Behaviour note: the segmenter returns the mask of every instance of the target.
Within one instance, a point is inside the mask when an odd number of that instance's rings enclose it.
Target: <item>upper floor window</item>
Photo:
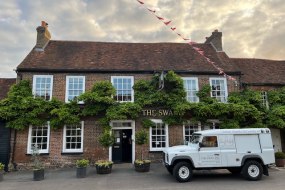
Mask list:
[[[40,153],[48,153],[49,151],[49,146],[50,130],[50,126],[48,121],[47,124],[46,124],[42,126],[31,126],[29,127],[28,144],[27,153],[29,154],[33,153],[33,149],[36,148],[39,152]]]
[[[218,102],[223,102],[223,103],[227,102],[227,98],[228,94],[227,89],[227,83],[225,78],[210,78],[211,93],[211,97],[215,97],[216,98]]]
[[[64,127],[63,146],[63,152],[83,152],[83,136],[84,122],[82,121],[80,125],[65,125]]]
[[[267,109],[269,107],[268,100],[267,92],[266,91],[262,91],[261,94],[261,102],[262,106],[266,107]]]
[[[53,78],[53,76],[49,75],[34,75],[33,78],[33,93],[35,97],[40,97],[46,100],[51,100],[52,96]]]
[[[81,94],[85,92],[85,76],[67,76],[66,79],[66,102],[68,102],[72,100],[76,97],[77,97]]]
[[[133,102],[134,100],[134,92],[132,86],[133,88],[134,82],[134,77],[132,76],[112,76],[111,79],[113,85],[116,90],[116,95],[115,93],[114,99],[119,102]]]
[[[151,127],[150,128],[150,150],[153,151],[161,151],[166,147],[168,147],[168,125],[167,125],[161,121],[163,120],[160,120],[156,119],[151,121],[155,123],[155,126]]]
[[[187,101],[192,102],[199,102],[199,99],[197,95],[195,94],[197,93],[199,89],[198,88],[198,79],[196,78],[185,77],[184,79],[183,77],[184,84],[184,88],[187,94],[186,93],[186,97]]]

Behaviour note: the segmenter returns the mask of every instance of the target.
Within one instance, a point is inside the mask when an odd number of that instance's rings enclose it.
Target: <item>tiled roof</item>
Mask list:
[[[281,84],[285,85],[285,61],[279,61],[260,59],[231,58],[234,64],[238,66],[242,73],[242,80],[244,83],[248,83],[255,84],[253,83],[264,84]]]
[[[16,83],[16,79],[14,78],[0,78],[0,89],[1,87],[0,94],[0,100],[6,98],[7,96],[7,94],[11,86]]]
[[[207,62],[205,58],[191,48],[190,44],[184,43],[121,43],[105,42],[57,41],[51,40],[43,52],[36,51],[32,50],[18,67],[17,71],[32,70],[43,70],[47,71],[58,70],[64,70],[67,72],[72,70],[89,71],[154,71],[167,70],[182,71],[205,72],[218,72],[212,65]],[[218,66],[222,68],[227,72],[235,72],[239,71],[231,62],[224,52],[216,52],[210,44],[197,44],[197,46],[203,49],[208,57]]]

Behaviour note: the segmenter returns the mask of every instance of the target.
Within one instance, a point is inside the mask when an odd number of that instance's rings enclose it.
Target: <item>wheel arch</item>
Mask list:
[[[263,159],[258,155],[248,155],[244,156],[242,160],[241,165],[242,166],[249,160],[254,160],[258,162],[263,166],[264,164]]]
[[[195,168],[195,166],[194,166],[192,158],[188,156],[178,156],[174,158],[173,158],[171,162],[171,166],[173,167],[179,162],[183,162],[181,161],[189,163],[192,167],[193,168]]]

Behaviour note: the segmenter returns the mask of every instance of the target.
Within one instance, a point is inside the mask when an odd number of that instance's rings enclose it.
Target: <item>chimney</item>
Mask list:
[[[47,23],[44,21],[42,21],[41,26],[38,26],[36,30],[37,30],[37,40],[35,48],[36,51],[44,51],[44,49],[47,45],[49,41],[51,38],[50,32],[48,30],[48,23]]]
[[[222,51],[223,51],[222,44],[222,32],[220,32],[217,30],[215,30],[210,37],[206,37],[205,45],[206,44],[210,44],[215,48],[217,52]]]

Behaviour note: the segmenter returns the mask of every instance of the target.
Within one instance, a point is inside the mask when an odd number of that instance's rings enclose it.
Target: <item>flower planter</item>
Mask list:
[[[285,159],[276,159],[275,162],[276,166],[279,167],[284,167],[285,165]]]
[[[44,169],[39,169],[37,170],[33,170],[33,180],[35,181],[39,181],[44,179]]]
[[[149,172],[150,168],[150,163],[144,163],[140,164],[136,163],[134,164],[135,168],[135,171],[140,172]]]
[[[87,167],[77,167],[76,172],[76,177],[79,178],[85,178],[87,173]]]
[[[96,165],[96,168],[97,174],[110,174],[112,170],[112,164],[107,166],[102,166]]]

